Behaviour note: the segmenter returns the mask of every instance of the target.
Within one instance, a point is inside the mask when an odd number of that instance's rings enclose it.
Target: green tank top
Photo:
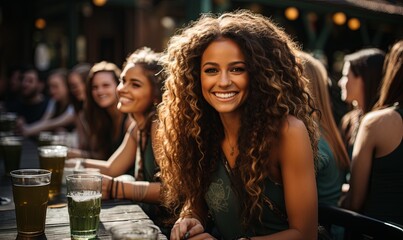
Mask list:
[[[244,229],[241,225],[240,212],[240,204],[232,187],[231,182],[230,175],[227,171],[223,161],[219,161],[217,168],[213,173],[211,177],[212,179],[211,183],[205,195],[205,199],[207,204],[215,226],[221,235],[223,239],[234,239],[240,236],[259,236],[271,234],[288,229],[288,222],[269,209],[268,205],[264,205],[264,206],[260,223],[257,219]],[[267,179],[265,182],[265,195],[270,197],[271,201],[285,214],[285,207],[284,194],[282,186]],[[224,156],[222,153],[222,158],[226,161]]]

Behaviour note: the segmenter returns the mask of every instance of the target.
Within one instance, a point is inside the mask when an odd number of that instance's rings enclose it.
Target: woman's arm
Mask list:
[[[105,184],[111,186],[109,190],[104,193],[114,199],[129,199],[138,202],[156,203],[160,203],[160,192],[161,184],[158,182],[136,181],[121,181],[117,178],[107,179]]]
[[[372,128],[373,118],[371,114],[364,117],[361,123],[359,128],[354,146],[353,151],[351,166],[350,188],[346,195],[346,197],[342,205],[344,207],[350,209],[354,211],[360,211],[362,207],[367,194],[370,174],[371,169],[372,165],[372,157],[374,152],[375,144],[377,140],[377,136],[373,134]]]
[[[37,135],[42,131],[53,130],[57,128],[66,126],[70,124],[74,123],[74,110],[72,106],[69,106],[63,114],[57,117],[52,119],[50,118],[45,119],[41,119],[40,121],[33,123],[24,127],[23,132],[24,136],[30,136]]]
[[[110,157],[107,161],[91,159],[84,159],[83,163],[82,165],[87,168],[97,168],[101,170],[101,173],[109,176],[116,177],[120,175],[125,174],[130,167],[132,167],[135,162],[134,160],[136,156],[137,146],[137,137],[135,133],[138,129],[134,121],[131,126],[126,133],[124,139],[119,147]]]
[[[315,176],[314,159],[308,132],[303,122],[292,116],[288,116],[288,120],[283,126],[278,156],[284,189],[285,198],[285,202],[289,225],[289,229],[266,237],[264,239],[285,239],[289,240],[294,239],[317,239],[318,218],[317,213],[318,208],[317,203],[317,192]],[[258,236],[256,239],[260,239]]]

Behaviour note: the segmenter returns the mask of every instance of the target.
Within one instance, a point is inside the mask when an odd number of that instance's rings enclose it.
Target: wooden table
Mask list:
[[[128,221],[132,221],[154,225],[153,223],[140,207],[127,201],[122,202],[118,201],[110,201],[102,203],[100,218],[100,225],[98,231],[98,239],[111,239],[111,235],[109,231],[112,226],[118,225]],[[43,236],[39,239],[58,240],[70,239],[70,232],[68,210],[66,206],[61,208],[48,208],[47,212],[45,230],[45,236]],[[16,223],[14,210],[7,210],[5,211],[0,211],[0,239],[16,239],[17,235]],[[159,235],[159,239],[167,239],[166,236],[160,233]]]
[[[98,231],[98,239],[112,239],[109,231],[111,227],[128,221],[132,221],[144,223],[154,224],[139,206],[128,200],[121,201],[110,200],[102,202],[102,205],[100,217],[100,225]],[[3,163],[1,160],[0,165],[0,196],[10,198],[12,203],[0,206],[0,240],[13,240],[17,238],[17,233],[16,222],[12,192],[11,180],[10,177],[5,176]],[[66,204],[63,207],[57,208],[48,207],[47,212],[45,230],[45,235],[38,239],[57,240],[61,240],[70,239],[70,232],[68,210]],[[37,154],[37,148],[36,143],[28,139],[24,139],[20,168],[39,168],[39,162]],[[160,232],[159,239],[164,240],[168,238]],[[62,190],[62,194],[65,190],[65,186]]]

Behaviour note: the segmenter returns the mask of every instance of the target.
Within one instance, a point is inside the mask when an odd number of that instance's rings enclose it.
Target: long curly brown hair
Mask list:
[[[201,72],[201,56],[209,44],[215,40],[223,37],[235,41],[243,52],[250,81],[249,96],[241,110],[241,124],[238,141],[239,151],[234,172],[239,184],[236,191],[241,199],[242,218],[245,224],[254,219],[259,219],[262,211],[264,186],[263,181],[269,177],[269,170],[274,161],[273,151],[279,143],[283,124],[290,113],[304,122],[308,130],[315,156],[317,149],[317,131],[311,115],[315,110],[311,99],[305,88],[301,65],[297,62],[294,54],[298,47],[287,35],[268,18],[245,10],[239,10],[231,13],[225,13],[220,16],[209,14],[202,15],[200,19],[192,23],[170,39],[164,61],[167,77],[162,103],[159,109],[159,137],[163,140],[160,164],[164,201],[168,208],[177,210],[185,204],[192,206],[204,198],[207,189],[211,181],[209,177],[220,159],[220,144],[224,137],[224,130],[217,111],[208,104],[202,96],[200,76]]]

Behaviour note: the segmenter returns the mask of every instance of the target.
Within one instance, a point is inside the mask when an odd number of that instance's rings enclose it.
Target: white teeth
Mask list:
[[[124,97],[120,97],[119,101],[122,102],[131,102],[132,100],[128,98]]]
[[[236,93],[232,92],[230,93],[214,93],[215,95],[216,96],[220,98],[230,98],[234,96],[235,96]]]

